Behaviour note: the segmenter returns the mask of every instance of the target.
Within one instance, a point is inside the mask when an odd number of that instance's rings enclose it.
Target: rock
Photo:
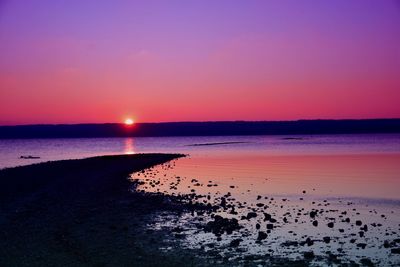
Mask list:
[[[363,249],[366,249],[364,248],[368,245],[365,243],[359,243],[358,242],[357,247],[359,247]]]
[[[226,208],[226,203],[227,205],[226,200],[223,196],[221,199],[221,205],[220,203],[221,207]]]
[[[318,221],[315,220],[312,222],[313,226],[317,227],[318,225]]]
[[[368,266],[371,267],[375,266],[371,260],[367,258],[363,258],[360,260],[360,264],[364,266]]]
[[[390,246],[390,244],[388,240],[385,240],[384,242],[384,246],[383,244],[384,248],[389,248]]]
[[[361,220],[357,220],[356,223],[357,226],[361,226],[362,225],[362,221]]]
[[[315,218],[317,214],[317,212],[315,211],[311,211],[309,214],[311,218]]]
[[[280,245],[286,247],[294,246],[298,246],[300,244],[296,241],[287,241],[283,243]]]
[[[392,254],[400,254],[400,248],[392,248],[391,251]]]
[[[214,217],[214,221],[211,221],[207,223],[204,229],[207,232],[211,232],[217,235],[223,234],[225,232],[230,235],[233,231],[240,229],[241,227],[239,224],[237,219],[233,218],[232,219],[224,218],[221,216],[217,215],[215,216]]]
[[[332,222],[330,222],[326,225],[330,228],[333,228],[334,227],[334,223]]]
[[[186,238],[184,237],[187,235],[180,233],[176,233],[175,236],[175,238],[180,239]]]
[[[315,243],[311,240],[311,238],[308,237],[305,242],[308,246],[311,246]]]
[[[264,213],[264,221],[267,221],[268,219],[268,221],[272,219],[272,216],[270,214],[266,213]]]
[[[253,212],[249,212],[246,217],[248,220],[252,218],[253,218],[257,217],[257,213]]]
[[[327,252],[328,256],[328,258],[329,262],[338,264],[340,263],[340,259],[339,261],[338,256],[330,252]]]
[[[273,224],[268,224],[266,225],[267,229],[272,230],[274,228]]]
[[[173,228],[171,231],[173,232],[180,233],[184,231],[184,229],[178,226],[178,227]]]
[[[310,260],[314,258],[315,256],[313,251],[307,251],[309,252],[304,252],[304,257],[306,260]]]
[[[241,241],[244,241],[241,239],[235,239],[230,242],[230,247],[238,247]]]
[[[325,236],[324,238],[323,236],[323,241],[326,243],[330,243],[331,238],[329,236]]]
[[[258,234],[257,241],[259,241],[263,240],[267,238],[267,234],[265,232],[261,231],[259,231]]]

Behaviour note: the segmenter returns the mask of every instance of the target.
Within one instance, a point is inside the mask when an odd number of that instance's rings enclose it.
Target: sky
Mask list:
[[[250,120],[347,119],[372,118],[400,118],[400,1],[382,0],[293,1],[220,0],[216,1],[112,1],[0,0],[0,125],[59,123],[91,123],[120,122],[129,117],[139,122]]]

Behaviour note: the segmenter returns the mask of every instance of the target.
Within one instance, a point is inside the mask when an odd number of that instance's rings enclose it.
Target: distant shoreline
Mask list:
[[[400,133],[400,119],[365,119],[361,120],[309,120],[287,121],[232,121],[210,122],[178,122],[156,123],[137,123],[131,126],[118,123],[94,124],[70,124],[36,125],[0,126],[0,139],[56,138],[80,138],[103,137],[152,137],[175,136],[232,136],[255,135],[303,135],[326,134],[360,134],[383,133]]]

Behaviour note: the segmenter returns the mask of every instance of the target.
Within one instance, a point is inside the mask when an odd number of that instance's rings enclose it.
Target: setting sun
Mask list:
[[[134,123],[135,122],[131,119],[130,118],[126,119],[124,123],[127,125],[133,125]]]

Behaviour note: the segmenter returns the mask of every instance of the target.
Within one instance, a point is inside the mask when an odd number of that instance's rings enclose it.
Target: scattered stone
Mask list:
[[[307,251],[309,252],[304,252],[304,257],[306,260],[310,260],[314,258],[315,256],[313,251]]]
[[[383,244],[384,248],[389,248],[390,246],[390,244],[388,240],[385,240],[384,242],[384,246]]]
[[[264,221],[268,221],[266,220],[270,221],[272,218],[272,216],[270,214],[266,213],[264,213],[265,219],[264,217]]]
[[[305,242],[308,246],[312,246],[314,244],[313,240],[310,240],[312,239],[308,237]]]
[[[259,241],[263,240],[267,238],[267,233],[263,232],[264,231],[259,231],[258,234],[257,241]]]
[[[230,247],[238,247],[241,241],[244,241],[241,239],[235,239],[230,242]]]
[[[364,249],[366,249],[364,248],[368,245],[365,243],[359,243],[358,242],[357,247]]]
[[[253,218],[257,217],[257,213],[253,212],[249,212],[246,217],[248,220],[252,218]]]
[[[214,221],[211,221],[207,223],[204,230],[207,232],[211,232],[215,234],[215,235],[222,234],[225,232],[230,235],[233,231],[240,229],[241,227],[239,224],[237,219],[233,218],[232,219],[224,218],[218,215],[214,215]]]
[[[391,251],[392,254],[400,254],[400,248],[392,248]]]
[[[187,235],[180,233],[176,233],[175,236],[175,238],[180,239],[186,238],[184,237]]]
[[[375,266],[371,260],[367,258],[363,258],[360,260],[360,264],[364,266],[372,267]]]
[[[294,246],[298,246],[300,244],[296,241],[287,241],[283,243],[280,245],[286,247]]]

